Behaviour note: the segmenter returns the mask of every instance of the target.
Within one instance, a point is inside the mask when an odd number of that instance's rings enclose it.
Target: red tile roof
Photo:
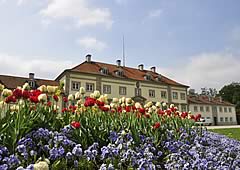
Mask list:
[[[235,105],[229,102],[221,100],[219,97],[210,97],[202,95],[196,95],[194,96],[188,96],[188,103],[191,104],[199,104],[214,105],[218,105],[231,106],[235,106]]]
[[[13,76],[5,75],[0,75],[0,83],[4,85],[5,87],[10,89],[14,89],[18,86],[23,86],[29,79],[30,78],[22,77]],[[58,81],[42,79],[35,79],[36,83],[37,86],[46,85],[58,86],[59,85]]]
[[[107,68],[109,72],[109,74],[105,76],[118,77],[115,73],[118,70],[122,70],[124,75],[123,77],[125,78],[134,80],[139,81],[148,81],[149,83],[149,80],[145,80],[144,77],[147,73],[148,74],[152,76],[152,78],[151,82],[158,83],[162,83],[171,85],[180,86],[188,88],[189,86],[181,84],[164,76],[152,71],[148,70],[142,70],[142,71],[138,69],[127,67],[118,67],[117,65],[104,63],[92,61],[90,62],[86,62],[86,61],[69,70],[67,71],[71,71],[85,73],[91,73],[95,74],[104,75],[99,71],[103,68]],[[161,80],[159,81],[155,79],[159,76],[161,76]],[[57,80],[59,78],[58,76]]]

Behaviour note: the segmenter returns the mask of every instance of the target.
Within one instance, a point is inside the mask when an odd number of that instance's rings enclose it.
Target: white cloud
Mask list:
[[[107,44],[104,42],[100,41],[93,37],[86,37],[79,39],[76,41],[78,45],[79,45],[84,48],[88,50],[94,50],[101,51],[107,47]]]
[[[49,0],[46,8],[41,10],[40,13],[42,16],[51,18],[52,19],[61,19],[70,18],[74,20],[76,22],[77,26],[94,26],[98,24],[100,24],[104,25],[108,28],[111,28],[113,22],[111,18],[111,13],[109,9],[108,8],[104,8],[90,7],[87,0]]]
[[[149,11],[148,16],[148,18],[154,18],[159,17],[162,13],[163,12],[162,9],[157,9]]]
[[[62,71],[68,68],[70,68],[74,66],[73,62],[60,60],[53,60],[40,57],[37,59],[33,59],[19,56],[15,56],[6,54],[0,54],[0,64],[1,62],[0,72],[1,74],[14,75],[27,77],[29,72],[34,72],[37,78],[46,78],[53,79],[57,77]]]
[[[206,53],[195,56],[191,57],[190,61],[186,61],[185,63],[180,66],[173,68],[159,68],[160,72],[172,78],[177,81],[179,81],[186,84],[186,85],[190,85],[190,88],[193,88],[200,92],[201,87],[208,87],[220,89],[225,85],[233,82],[240,81],[240,56],[235,56],[230,53]]]

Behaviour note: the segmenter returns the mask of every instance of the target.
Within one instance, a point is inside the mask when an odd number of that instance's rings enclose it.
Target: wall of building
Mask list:
[[[210,123],[211,121],[213,125],[214,124],[214,120],[213,107],[216,107],[217,111],[216,115],[217,119],[217,125],[232,125],[237,124],[236,118],[236,114],[235,107],[233,106],[216,106],[200,104],[189,104],[189,109],[191,112],[191,113],[195,115],[200,113],[203,118],[209,120],[210,117]],[[198,110],[199,111],[195,111],[194,109],[194,106],[197,106]],[[209,107],[209,111],[206,111],[206,107],[208,106]],[[201,105],[203,107],[203,111],[200,110]],[[224,111],[224,108],[228,109],[227,110],[227,112]],[[229,108],[231,108],[231,112],[229,112]],[[220,108],[222,108],[222,112],[221,110]]]

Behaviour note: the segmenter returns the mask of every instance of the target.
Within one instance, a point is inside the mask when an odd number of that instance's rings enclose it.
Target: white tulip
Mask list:
[[[153,103],[151,101],[147,103],[147,107],[152,107]]]
[[[25,83],[23,86],[22,90],[30,90],[30,87],[28,83]]]
[[[7,89],[3,89],[2,94],[3,97],[7,97],[12,95],[13,94],[11,90]]]
[[[158,102],[154,105],[157,107],[161,107],[161,103],[159,102]]]
[[[75,99],[78,100],[81,98],[81,93],[80,92],[76,92],[75,95]]]
[[[130,98],[126,98],[126,104],[132,104],[132,99]]]
[[[168,105],[164,102],[163,104],[162,102],[162,106],[165,107]]]
[[[138,109],[142,107],[140,103],[138,102],[136,102],[135,105],[136,108]]]
[[[80,91],[79,89],[80,94],[84,95],[85,93],[85,88],[84,87],[80,87]]]
[[[71,93],[68,97],[69,102],[70,101],[73,101],[74,99],[74,95],[72,94]]]
[[[171,103],[170,108],[174,108],[174,104],[172,104]]]
[[[47,95],[45,94],[41,94],[38,96],[38,100],[42,102],[46,102],[47,100]]]
[[[38,91],[39,90],[44,93],[47,92],[47,87],[44,85],[40,85],[42,86],[38,87]]]
[[[118,103],[119,101],[119,99],[117,98],[113,98],[112,101],[114,103]]]
[[[94,93],[94,98],[96,98],[96,99],[100,97],[101,94],[100,93],[98,90],[95,90]]]
[[[3,91],[4,87],[5,89],[4,85],[0,84],[0,92]]]

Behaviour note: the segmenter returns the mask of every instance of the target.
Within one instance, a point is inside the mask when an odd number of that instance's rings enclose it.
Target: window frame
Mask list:
[[[204,106],[200,106],[200,112],[204,112]]]
[[[103,87],[102,91],[103,91],[104,94],[111,94],[111,85],[104,84]]]
[[[167,91],[161,91],[161,98],[163,99],[167,99]],[[164,95],[163,96],[163,94],[164,94]]]
[[[198,106],[194,106],[194,112],[198,112]]]
[[[71,89],[72,91],[76,91],[80,90],[81,84],[81,82],[77,81],[71,81]],[[78,85],[78,88],[76,88],[76,85]],[[74,87],[75,85],[75,89]]]
[[[178,92],[172,92],[172,98],[176,100],[178,100]],[[176,95],[177,96],[174,95],[175,93]],[[174,98],[174,96],[175,96],[175,97]]]
[[[123,86],[119,86],[119,95],[127,95],[127,87]],[[121,89],[125,89],[125,93],[121,93],[124,91],[121,91]]]
[[[86,92],[93,92],[95,88],[95,84],[93,83],[86,83]],[[92,85],[90,86],[92,86],[92,90],[88,89],[88,86]]]
[[[180,93],[180,99],[182,100],[186,100],[186,94],[184,93]]]
[[[149,89],[149,97],[154,98],[155,98],[155,90],[151,89]]]

